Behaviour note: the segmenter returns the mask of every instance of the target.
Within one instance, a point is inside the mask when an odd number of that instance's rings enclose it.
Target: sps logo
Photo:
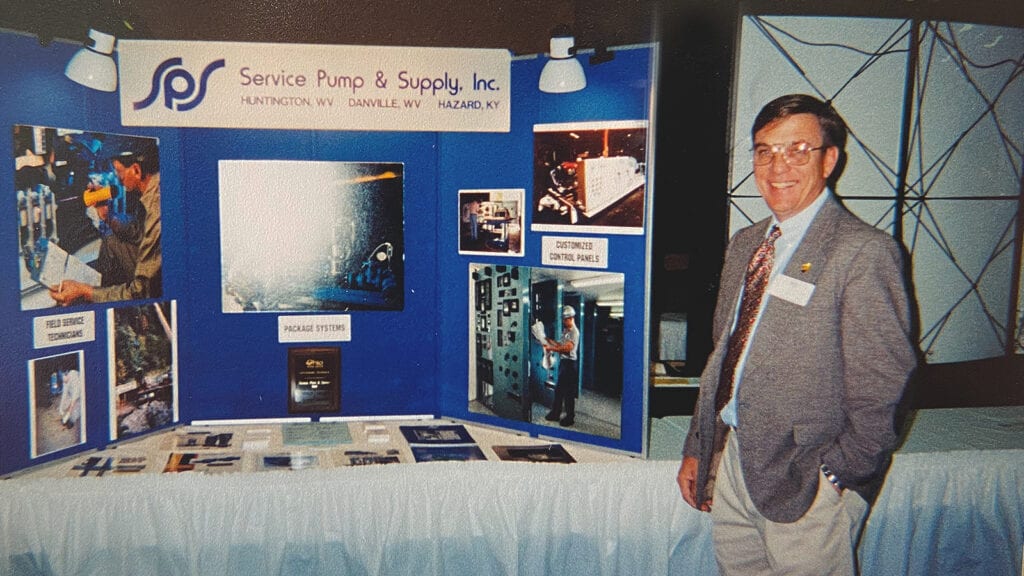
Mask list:
[[[202,72],[197,87],[195,78],[185,69],[181,66],[183,60],[179,57],[164,60],[155,70],[152,79],[151,91],[145,99],[133,103],[133,109],[140,110],[148,107],[156,101],[160,94],[162,85],[164,106],[169,110],[187,111],[197,107],[205,97],[208,78],[215,70],[225,67],[225,59],[220,59],[210,63]],[[177,80],[184,80],[184,87],[180,82],[175,86]]]

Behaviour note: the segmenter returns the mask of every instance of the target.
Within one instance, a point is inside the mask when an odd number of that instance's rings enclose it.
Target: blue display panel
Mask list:
[[[573,94],[543,94],[536,87],[544,58],[512,61],[511,130],[506,133],[454,133],[126,127],[120,121],[118,94],[89,90],[63,77],[64,66],[78,47],[58,42],[42,47],[33,37],[0,32],[4,86],[0,93],[0,125],[13,136],[15,126],[50,128],[98,136],[105,148],[91,152],[101,163],[121,152],[118,142],[153,141],[159,149],[162,278],[160,295],[107,303],[78,302],[59,308],[44,288],[33,295],[42,303],[24,307],[22,235],[18,214],[18,158],[48,157],[45,145],[26,153],[18,137],[0,138],[0,156],[12,159],[8,170],[0,170],[0,185],[10,194],[8,226],[0,226],[0,242],[9,256],[0,259],[0,333],[5,343],[0,352],[0,475],[174,424],[195,420],[288,417],[288,351],[297,346],[328,346],[340,349],[340,406],[335,415],[431,414],[462,418],[634,452],[644,451],[649,214],[652,190],[645,143],[631,148],[630,158],[608,164],[630,164],[643,183],[625,192],[640,200],[627,231],[592,226],[596,208],[561,230],[533,230],[537,202],[537,127],[553,125],[596,129],[624,122],[650,130],[653,49],[644,47],[618,51],[614,61],[587,68],[588,88]],[[472,272],[500,266],[509,273],[509,285],[492,286],[503,346],[532,342],[524,328],[542,314],[547,336],[562,338],[557,312],[569,304],[579,312],[579,425],[564,427],[541,418],[518,418],[471,408],[479,375]],[[517,406],[550,407],[554,374],[539,378],[545,354],[536,337],[523,356],[522,372],[507,371],[505,386],[522,390]],[[174,344],[150,370],[126,371],[125,325],[133,328],[141,317],[169,319],[166,327],[147,326],[140,332]],[[58,407],[66,382],[69,393],[80,384],[81,413],[65,437],[42,436],[43,405]],[[64,178],[56,215],[88,222],[81,180]],[[584,426],[587,402],[598,390],[613,398],[613,426],[594,430]],[[615,305],[572,286],[578,279],[597,276],[615,278]],[[49,346],[41,340],[66,321],[87,326],[76,338]],[[290,284],[288,250],[308,260],[307,276]],[[556,264],[550,259],[564,240],[580,258],[577,265]],[[602,164],[560,157],[595,183]],[[476,245],[460,204],[480,203]],[[225,230],[242,237],[249,222],[254,230],[245,251],[232,246]],[[289,337],[305,329],[344,332],[343,337]],[[343,177],[310,177],[323,168],[367,172]],[[262,277],[279,291],[275,299],[258,295]],[[245,272],[244,290],[235,285],[227,269]],[[357,208],[342,206],[345,195],[362,195]],[[139,426],[128,424],[151,411],[160,416]],[[522,272],[515,297],[511,294],[513,268]],[[612,151],[591,150],[587,155],[622,157]],[[374,198],[386,199],[386,208],[371,207]],[[167,408],[148,410],[158,396]],[[131,320],[119,320],[115,310],[130,312]],[[314,249],[292,240],[318,241]]]
[[[636,453],[644,451],[646,426],[647,280],[653,174],[646,171],[654,81],[652,63],[656,48],[643,47],[617,51],[613,61],[586,68],[587,87],[578,93],[542,94],[536,85],[546,58],[514,61],[511,130],[508,134],[441,134],[438,209],[440,235],[437,241],[439,268],[445,272],[438,308],[446,329],[439,343],[438,383],[441,411],[446,415],[524,431],[534,435],[557,436]],[[522,257],[510,257],[502,250],[465,251],[460,200],[481,190],[526,190],[523,222],[514,239],[521,244]],[[571,426],[563,426],[564,408],[557,420],[548,420],[558,376],[557,359],[551,371],[543,367],[544,346],[529,330],[540,319],[548,337],[562,337],[560,309],[569,304],[578,312],[574,322],[580,332],[576,417]],[[615,191],[616,198],[601,210],[588,214],[576,190],[575,204],[552,216],[549,171],[572,161],[577,190],[584,178],[578,171],[591,158],[634,167]],[[627,134],[644,133],[639,141],[627,144]],[[645,177],[636,185],[637,165]],[[587,181],[599,180],[596,167]]]
[[[204,129],[183,131],[183,175],[191,202],[188,208],[189,273],[198,280],[191,288],[187,306],[192,320],[182,327],[183,366],[189,366],[191,397],[183,400],[183,410],[189,419],[287,417],[287,350],[296,344],[279,340],[279,320],[293,316],[348,317],[350,340],[329,343],[342,349],[340,415],[420,414],[437,412],[434,336],[437,332],[436,284],[435,161],[436,135],[417,133],[371,133]],[[262,313],[237,313],[225,304],[226,287],[234,281],[223,274],[225,263],[223,225],[244,226],[246,220],[276,214],[283,222],[274,235],[256,233],[236,264],[244,271],[262,270],[268,282],[293,282],[306,299],[316,294],[314,281],[275,276],[275,272],[292,266],[267,267],[260,257],[260,244],[265,244],[265,259],[275,259],[290,235],[307,240],[314,236],[324,238],[318,248],[295,254],[293,259],[312,259],[321,250],[322,271],[329,271],[334,225],[309,215],[329,212],[352,187],[339,188],[338,180],[351,181],[359,176],[313,176],[319,172],[359,166],[401,174],[381,181],[400,184],[404,226],[381,226],[399,234],[378,233],[371,244],[351,250],[358,253],[335,273],[340,276],[360,273],[362,261],[375,262],[380,243],[394,243],[394,268],[400,269],[404,290],[399,305],[383,300],[384,288],[361,291],[381,295],[371,304],[348,305],[335,298],[332,305],[292,303],[263,307]],[[260,210],[245,209],[248,216],[239,219],[220,210],[237,202],[226,203],[223,194],[241,194],[238,202],[264,205]],[[338,213],[331,222],[352,224],[346,216]],[[251,172],[252,194],[244,197]],[[253,229],[274,224],[253,222]],[[314,338],[305,343],[321,345]]]
[[[20,206],[25,208],[36,248],[40,238],[47,238],[47,254],[79,254],[60,268],[59,278],[72,279],[72,269],[89,254],[97,255],[102,233],[90,219],[89,184],[112,185],[111,209],[129,213],[137,197],[125,193],[112,178],[111,158],[135,149],[138,142],[158,145],[163,190],[181,190],[179,130],[126,128],[120,124],[117,94],[98,92],[73,83],[64,76],[65,66],[78,47],[56,42],[43,47],[34,37],[0,32],[0,47],[5,53],[0,70],[6,79],[0,94],[0,127],[7,136],[0,139],[0,154],[10,162],[0,173],[0,187],[7,192],[7,226],[0,226],[0,242],[7,254],[0,262],[0,319],[0,333],[4,342],[0,354],[0,473],[6,473],[104,445],[113,437],[124,437],[132,431],[118,432],[117,398],[135,397],[118,378],[113,327],[107,311],[156,304],[166,307],[183,296],[188,278],[178,272],[186,270],[184,216],[178,192],[163,195],[159,202],[162,223],[160,254],[163,269],[172,271],[161,278],[159,299],[133,295],[106,303],[80,303],[60,308],[49,294],[50,277],[38,268],[40,283],[27,265]],[[30,193],[37,195],[31,205],[18,202]],[[50,206],[37,200],[51,194],[54,201]],[[162,369],[153,364],[153,377]]]

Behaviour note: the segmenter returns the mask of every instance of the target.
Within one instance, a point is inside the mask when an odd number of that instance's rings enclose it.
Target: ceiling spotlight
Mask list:
[[[112,55],[116,38],[112,35],[90,28],[88,35],[92,42],[91,46],[87,44],[76,53],[68,63],[65,70],[65,75],[72,80],[87,87],[106,92],[114,92],[117,87],[117,68]]]
[[[559,27],[553,31],[550,43],[550,58],[542,70],[539,81],[539,90],[548,93],[568,93],[581,90],[586,87],[586,78],[582,66],[575,56],[576,49],[575,40],[566,27]]]

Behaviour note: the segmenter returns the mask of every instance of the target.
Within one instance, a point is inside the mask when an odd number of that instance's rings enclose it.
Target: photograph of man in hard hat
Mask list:
[[[577,395],[578,369],[578,353],[580,337],[579,331],[575,324],[576,309],[569,305],[564,305],[562,311],[562,336],[560,342],[548,338],[543,350],[558,353],[560,361],[560,368],[551,411],[544,418],[549,421],[557,421],[563,426],[572,426],[575,421],[575,404]],[[564,406],[565,417],[560,417]]]

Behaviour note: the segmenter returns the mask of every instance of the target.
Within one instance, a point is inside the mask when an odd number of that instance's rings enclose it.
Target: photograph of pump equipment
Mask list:
[[[176,321],[176,301],[139,305],[106,310],[109,348],[112,352],[110,376],[110,440],[117,440],[151,431],[170,425],[178,420],[178,391]]]
[[[645,210],[647,151],[647,121],[616,121],[566,124],[543,124],[534,126],[534,183],[532,231],[590,231],[615,234],[642,234]]]
[[[620,273],[474,263],[470,265],[469,411],[502,418],[570,429],[603,437],[621,438],[621,404],[623,373],[623,321],[624,275]]]
[[[227,313],[338,310],[401,310],[403,306],[404,249],[403,238],[403,163],[372,163],[266,160],[222,160],[218,162],[221,234],[222,310]]]
[[[523,221],[524,189],[497,189],[493,190],[459,190],[460,229],[459,233],[459,253],[517,256],[523,256],[523,244],[522,237]]]
[[[124,154],[147,149],[156,149],[157,141],[151,138],[28,125],[15,125],[13,129],[15,188],[18,209],[21,309],[26,310],[48,308],[57,305],[49,290],[59,290],[63,281],[72,280],[95,286],[110,286],[128,283],[133,279],[146,213],[138,194],[128,192],[116,173],[113,161]],[[150,288],[151,296],[159,296],[161,289],[158,275]]]
[[[30,442],[30,455],[34,458],[81,444],[86,443],[85,409],[85,399],[84,351],[72,352],[29,361]]]

